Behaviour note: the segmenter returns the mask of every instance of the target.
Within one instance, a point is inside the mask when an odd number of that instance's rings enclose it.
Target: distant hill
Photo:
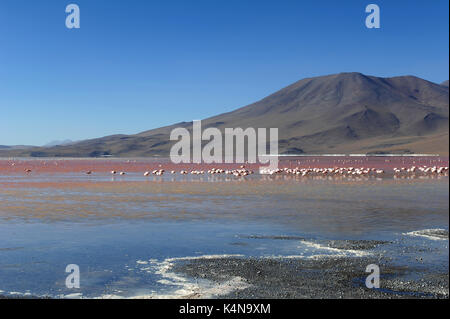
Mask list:
[[[11,145],[13,146],[0,145],[0,150],[21,150],[29,148],[34,148],[34,146],[24,145]]]
[[[69,139],[65,140],[60,140],[62,141],[57,140],[50,142],[44,145],[44,147],[51,147],[56,146],[69,145],[74,143],[74,141],[73,141]]]
[[[370,76],[359,73],[342,73],[303,79],[270,95],[259,101],[231,112],[218,115],[202,121],[202,128],[214,126],[222,130],[226,127],[266,127],[279,127],[279,153],[306,153],[310,154],[347,153],[436,153],[447,155],[449,151],[449,86],[436,84],[413,76],[404,76],[385,78]],[[123,157],[144,156],[168,156],[172,143],[169,139],[170,131],[176,127],[191,128],[191,122],[184,122],[131,135],[115,135],[73,143],[69,145],[9,151],[0,151],[0,156],[75,156],[73,157],[110,155]]]
[[[447,80],[443,82],[442,81],[441,85],[447,87],[449,87],[449,80]]]

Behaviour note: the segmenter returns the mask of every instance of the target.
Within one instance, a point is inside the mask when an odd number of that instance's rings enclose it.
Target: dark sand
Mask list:
[[[323,257],[311,259],[279,258],[234,258],[200,259],[175,264],[172,271],[196,279],[207,279],[220,284],[237,276],[242,278],[251,286],[231,293],[222,298],[282,298],[286,299],[309,298],[368,298],[372,299],[423,298],[449,298],[449,281],[448,272],[418,269],[408,266],[394,266],[388,259],[381,256],[371,257]],[[386,242],[372,241],[349,241],[330,241],[328,246],[342,249],[363,250],[370,249]],[[380,289],[368,289],[365,285],[366,278],[369,274],[364,271],[369,264],[377,264],[380,268]]]

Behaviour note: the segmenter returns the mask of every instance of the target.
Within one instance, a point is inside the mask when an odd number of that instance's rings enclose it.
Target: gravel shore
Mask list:
[[[206,279],[219,284],[238,276],[248,283],[249,287],[235,291],[220,298],[370,298],[449,298],[449,282],[448,271],[440,272],[435,270],[425,271],[409,265],[402,266],[394,265],[386,258],[376,255],[368,257],[323,256],[318,258],[232,258],[198,259],[177,263],[173,266],[172,271],[194,279]],[[387,242],[375,241],[352,241],[330,241],[327,246],[340,249],[366,250]],[[364,272],[369,264],[377,264],[380,268],[380,289],[370,289],[366,287],[365,281],[369,273]]]

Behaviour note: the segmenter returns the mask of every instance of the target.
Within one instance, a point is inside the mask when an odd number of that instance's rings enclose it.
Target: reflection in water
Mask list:
[[[378,178],[372,177],[332,177],[258,176],[234,179],[221,176],[199,177],[184,176],[172,177],[159,176],[143,180],[131,174],[126,177],[93,177],[88,180],[64,174],[60,176],[37,176],[22,183],[18,181],[8,184],[13,186],[0,189],[0,218],[4,220],[19,220],[46,222],[62,221],[69,222],[93,222],[106,223],[117,222],[123,219],[182,220],[211,220],[250,221],[255,220],[285,225],[300,231],[341,233],[345,235],[375,232],[414,230],[421,226],[439,223],[448,210],[448,177],[413,179]]]

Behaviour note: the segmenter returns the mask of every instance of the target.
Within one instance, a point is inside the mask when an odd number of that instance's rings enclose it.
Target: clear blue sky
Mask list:
[[[77,140],[119,133],[130,134],[185,120],[200,119],[246,105],[302,78],[346,71],[355,71],[378,76],[415,75],[437,83],[449,79],[449,2],[445,0],[426,1],[400,0],[295,1],[205,0],[156,1],[148,0],[0,0],[0,145],[26,144],[41,145],[54,140],[68,139]],[[365,24],[365,5],[377,3],[381,9],[381,29],[366,29]],[[81,12],[81,28],[69,30],[65,26],[65,6],[71,3],[79,4]]]

